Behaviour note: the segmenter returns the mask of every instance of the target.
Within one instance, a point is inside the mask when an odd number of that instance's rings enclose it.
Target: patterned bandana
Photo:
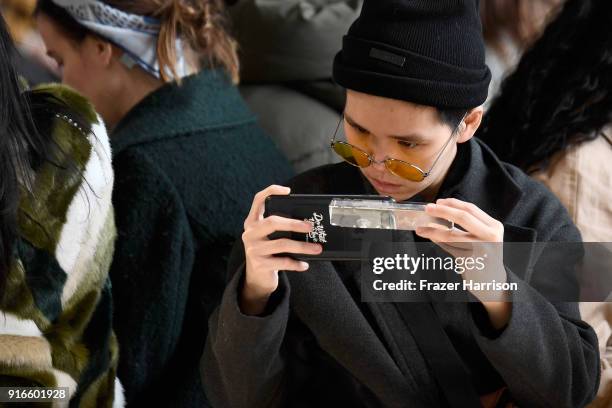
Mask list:
[[[157,78],[161,78],[157,52],[157,43],[161,24],[159,20],[150,17],[137,15],[124,12],[97,0],[51,0],[57,5],[65,10],[79,23],[112,43],[124,51],[122,62],[131,68],[136,64]],[[176,48],[176,54],[177,58],[176,69],[179,79],[190,74],[185,62],[181,41],[177,39]],[[167,76],[172,77],[171,71]]]

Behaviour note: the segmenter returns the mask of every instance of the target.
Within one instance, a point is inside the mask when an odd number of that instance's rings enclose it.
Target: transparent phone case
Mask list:
[[[444,227],[450,229],[455,225],[447,220],[431,216],[425,213],[426,203],[398,203],[392,200],[386,200],[332,199],[329,206],[330,225],[341,227],[398,230],[414,230],[418,227]]]

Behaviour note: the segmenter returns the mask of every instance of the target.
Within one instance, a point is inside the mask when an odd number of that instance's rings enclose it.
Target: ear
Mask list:
[[[107,67],[111,65],[115,47],[109,42],[96,36],[88,35],[84,41],[85,45],[87,48],[89,56],[94,60],[97,65],[103,67]]]
[[[459,132],[459,136],[457,140],[458,143],[464,143],[468,141],[473,137],[480,125],[482,121],[484,110],[482,106],[479,106],[469,111],[460,126]]]

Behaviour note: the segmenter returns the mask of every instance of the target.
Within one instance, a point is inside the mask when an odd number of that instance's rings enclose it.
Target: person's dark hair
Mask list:
[[[80,116],[75,114],[63,103],[44,91],[23,91],[20,80],[12,64],[12,58],[16,51],[2,16],[0,14],[0,61],[4,61],[0,66],[0,298],[4,291],[8,272],[12,262],[15,245],[18,238],[17,219],[21,195],[30,193],[32,171],[43,162],[52,162],[55,149],[50,137],[56,115],[69,115],[85,132],[90,132],[91,128]]]
[[[500,96],[495,99],[485,117],[478,136],[495,151],[500,158],[529,171],[544,167],[552,155],[572,145],[598,137],[598,133],[604,126],[612,121],[612,29],[612,4],[607,0],[569,0],[557,18],[548,26],[540,39],[525,53],[516,70],[503,82]]]
[[[4,289],[6,277],[11,263],[17,232],[17,210],[20,196],[19,177],[23,174],[28,174],[28,157],[23,145],[30,145],[39,148],[41,144],[32,124],[27,102],[19,88],[19,79],[10,62],[14,52],[13,44],[2,16],[0,14],[0,58],[3,62],[0,66],[0,289]]]
[[[440,119],[442,123],[454,130],[458,126],[465,115],[470,109],[447,109],[437,108],[438,114]]]
[[[225,70],[236,84],[239,79],[239,64],[237,52],[237,44],[229,32],[224,0],[102,0],[107,4],[120,10],[139,15],[153,17],[161,20],[161,28],[159,36],[157,50],[162,78],[167,82],[171,79],[167,74],[168,70],[172,74],[172,78],[177,78],[176,71],[176,41],[179,37],[183,39],[193,53],[200,66],[209,67],[219,67]],[[91,32],[81,25],[69,15],[66,11],[49,0],[38,0],[37,12],[42,13],[54,20],[70,38],[80,41]]]

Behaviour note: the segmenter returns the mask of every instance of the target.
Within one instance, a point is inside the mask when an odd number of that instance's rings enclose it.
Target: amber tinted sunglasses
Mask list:
[[[334,133],[331,143],[331,147],[336,154],[348,163],[356,167],[365,168],[373,164],[384,163],[385,167],[393,174],[404,179],[417,182],[423,181],[427,177],[428,177],[446,149],[453,137],[458,133],[459,127],[465,118],[465,114],[461,120],[439,152],[429,170],[425,171],[416,165],[402,160],[391,158],[387,158],[381,161],[377,161],[369,154],[363,150],[347,142],[336,140],[337,134],[344,119],[344,115],[342,115]]]

